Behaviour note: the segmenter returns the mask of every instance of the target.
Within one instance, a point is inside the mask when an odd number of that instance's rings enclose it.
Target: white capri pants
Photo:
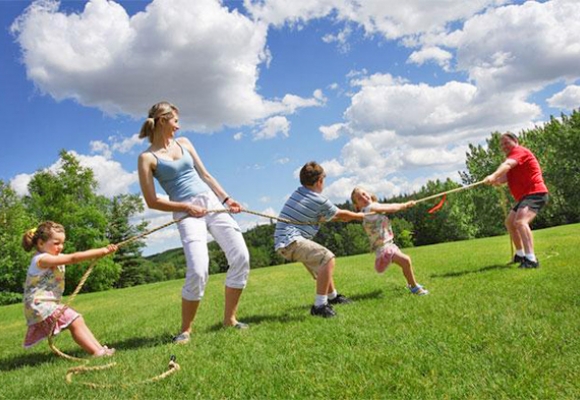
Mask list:
[[[178,222],[178,227],[185,255],[187,268],[185,283],[182,289],[182,298],[189,301],[199,301],[203,296],[209,276],[209,257],[207,244],[208,230],[224,252],[229,265],[226,277],[225,286],[239,290],[245,288],[250,270],[249,253],[240,229],[236,221],[227,213],[212,213],[200,218],[191,217]],[[224,209],[214,192],[206,192],[191,198],[187,201],[210,210]],[[187,214],[183,212],[176,212],[173,217],[178,220]]]

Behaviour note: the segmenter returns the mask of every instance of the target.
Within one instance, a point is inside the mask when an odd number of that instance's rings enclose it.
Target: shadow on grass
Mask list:
[[[109,343],[107,343],[108,346],[116,348],[118,350],[129,350],[134,349],[154,347],[167,344],[172,342],[173,335],[168,332],[163,332],[154,336],[148,337],[136,337],[130,338],[120,341]]]
[[[41,364],[50,363],[60,359],[58,355],[51,353],[31,353],[27,354],[22,354],[11,357],[4,358],[0,358],[0,371],[11,371],[30,366],[37,366]],[[137,337],[115,342],[111,342],[105,343],[110,347],[114,347],[119,351],[165,345],[171,342],[171,335],[167,333],[161,333],[152,337]],[[85,359],[91,359],[90,356],[80,349],[68,350],[66,351],[59,349],[65,353],[72,356]],[[47,346],[46,342],[37,344],[39,349],[43,346]],[[58,341],[55,341],[56,348],[59,348]]]
[[[259,324],[265,322],[274,322],[285,323],[304,320],[306,316],[294,316],[286,313],[279,315],[253,315],[242,318],[243,322],[249,324],[250,326]],[[225,329],[221,323],[218,323],[211,326],[207,329],[207,332],[214,332]]]
[[[252,315],[242,318],[243,322],[252,325],[257,325],[264,322],[274,322],[285,323],[304,320],[310,315],[309,311],[312,304],[290,307],[287,312],[282,314],[266,315]],[[376,290],[371,292],[352,295],[347,296],[355,302],[358,301],[364,301],[366,300],[380,298],[384,296],[382,290]],[[209,332],[215,332],[224,329],[222,325],[218,323],[213,325],[206,330]],[[292,315],[297,311],[305,312],[298,315]]]
[[[384,294],[382,290],[374,290],[374,291],[366,293],[359,294],[355,294],[350,296],[348,296],[351,300],[356,301],[363,301],[372,299],[376,299],[384,297]]]
[[[0,371],[10,371],[19,369],[25,367],[32,366],[36,366],[40,364],[48,363],[53,361],[58,357],[51,353],[31,353],[7,358],[0,358]]]
[[[461,271],[451,272],[440,274],[431,274],[430,277],[433,278],[450,278],[462,276],[470,274],[479,273],[488,271],[492,270],[507,269],[511,269],[513,268],[512,264],[495,264],[497,265],[492,265],[473,270],[469,270]]]
[[[370,292],[350,295],[345,295],[354,302],[363,301],[374,299],[383,298],[385,293],[381,290],[375,290]],[[291,311],[304,310],[310,310],[312,303],[309,304],[293,307],[290,309]],[[338,307],[342,307],[343,305],[338,305]],[[345,307],[349,305],[344,305]]]

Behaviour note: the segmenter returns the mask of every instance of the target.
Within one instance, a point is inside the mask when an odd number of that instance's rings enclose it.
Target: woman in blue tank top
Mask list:
[[[174,138],[179,127],[179,111],[175,106],[167,102],[161,102],[151,107],[140,133],[140,138],[148,138],[152,145],[139,156],[138,167],[140,185],[146,203],[149,208],[173,213],[173,219],[179,219],[187,215],[193,218],[186,218],[177,223],[185,255],[187,266],[186,278],[182,291],[182,322],[181,333],[174,338],[174,342],[184,344],[189,341],[191,328],[209,276],[209,258],[207,244],[207,235],[209,231],[225,253],[229,266],[225,283],[225,307],[223,324],[241,329],[248,328],[247,324],[238,321],[236,317],[237,308],[241,294],[246,285],[249,272],[249,253],[238,224],[228,213],[208,213],[207,210],[228,207],[231,212],[236,213],[241,212],[241,205],[227,194],[218,182],[206,169],[191,142],[186,137]],[[153,180],[156,179],[170,198],[158,197]]]

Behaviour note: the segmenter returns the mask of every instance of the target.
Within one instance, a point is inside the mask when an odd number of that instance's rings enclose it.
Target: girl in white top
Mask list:
[[[38,227],[26,232],[23,236],[22,245],[26,251],[36,250],[29,267],[24,289],[24,311],[28,327],[24,343],[24,347],[28,348],[49,336],[52,328],[54,336],[65,329],[69,329],[75,342],[88,353],[97,357],[111,355],[116,351],[100,344],[87,326],[82,316],[71,308],[65,306],[60,303],[65,285],[65,265],[102,257],[117,250],[117,246],[113,244],[106,247],[68,254],[61,254],[65,240],[65,232],[62,225],[49,221],[41,223]]]
[[[361,211],[366,214],[363,221],[363,227],[369,237],[371,247],[376,256],[375,263],[375,270],[379,273],[383,273],[392,262],[400,266],[407,281],[407,286],[412,294],[423,295],[428,294],[428,291],[417,282],[414,275],[411,258],[402,252],[394,242],[394,236],[389,218],[385,214],[394,213],[411,207],[415,205],[415,201],[410,201],[402,204],[392,203],[378,203],[376,196],[357,186],[350,196],[356,211]]]

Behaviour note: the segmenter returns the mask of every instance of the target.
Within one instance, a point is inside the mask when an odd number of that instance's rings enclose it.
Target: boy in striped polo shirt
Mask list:
[[[333,280],[333,273],[335,265],[335,255],[325,247],[311,240],[316,234],[320,228],[319,223],[325,221],[340,221],[363,220],[364,214],[338,208],[322,194],[325,176],[324,170],[318,163],[311,161],[304,165],[300,172],[300,181],[302,185],[292,194],[285,204],[279,216],[279,218],[298,222],[294,224],[281,221],[277,222],[275,232],[275,251],[289,261],[298,261],[303,263],[316,280],[316,295],[315,302],[311,309],[311,315],[327,318],[336,316],[331,304],[344,304],[352,302],[346,297],[337,293]]]

